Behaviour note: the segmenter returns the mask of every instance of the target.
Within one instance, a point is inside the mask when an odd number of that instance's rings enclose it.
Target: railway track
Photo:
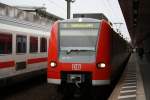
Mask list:
[[[80,95],[76,94],[75,95],[70,97],[66,96],[63,96],[59,94],[54,96],[53,93],[54,95],[54,88],[49,87],[49,85],[47,83],[46,79],[42,78],[44,79],[31,79],[25,82],[21,82],[11,86],[5,87],[0,89],[1,90],[0,93],[0,100],[53,100],[51,99],[56,100],[86,100],[84,99],[88,100],[92,100],[91,98],[93,97],[87,96],[90,94],[79,96]],[[106,100],[107,97],[103,95],[101,96],[104,96],[100,98],[104,98],[101,100]],[[107,92],[106,94],[108,94]]]

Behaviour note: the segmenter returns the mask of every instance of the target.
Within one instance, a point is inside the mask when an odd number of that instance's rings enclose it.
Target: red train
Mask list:
[[[53,26],[52,25],[51,35],[49,43],[48,58],[48,83],[55,84],[53,85],[58,86],[65,88],[65,85],[74,85],[74,84],[78,87],[84,87],[86,84],[90,84],[92,86],[96,86],[109,85],[111,82],[116,76],[117,70],[121,69],[120,65],[127,59],[129,55],[128,48],[128,43],[114,31],[113,30],[108,22],[104,20],[100,20],[88,18],[74,18],[76,19],[71,19],[59,21],[55,22]]]

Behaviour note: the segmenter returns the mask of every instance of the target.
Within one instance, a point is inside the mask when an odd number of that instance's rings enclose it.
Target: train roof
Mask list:
[[[75,18],[71,19],[62,20],[59,22],[100,22],[101,20],[90,18]]]

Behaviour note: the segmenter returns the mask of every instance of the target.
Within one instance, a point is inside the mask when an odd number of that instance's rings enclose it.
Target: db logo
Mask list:
[[[72,70],[81,70],[81,64],[72,64]]]

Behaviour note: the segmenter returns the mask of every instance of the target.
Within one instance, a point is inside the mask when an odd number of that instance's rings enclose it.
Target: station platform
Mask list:
[[[145,71],[146,73],[146,68],[149,67],[147,63],[145,62],[147,62],[145,57],[141,58],[136,54],[138,53],[132,53],[132,54],[124,71],[119,81],[114,89],[112,93],[109,97],[108,100],[150,100],[150,99],[148,99],[149,94],[147,93],[150,93],[150,86],[148,85],[149,83],[148,74],[149,70],[148,70],[146,75]]]

